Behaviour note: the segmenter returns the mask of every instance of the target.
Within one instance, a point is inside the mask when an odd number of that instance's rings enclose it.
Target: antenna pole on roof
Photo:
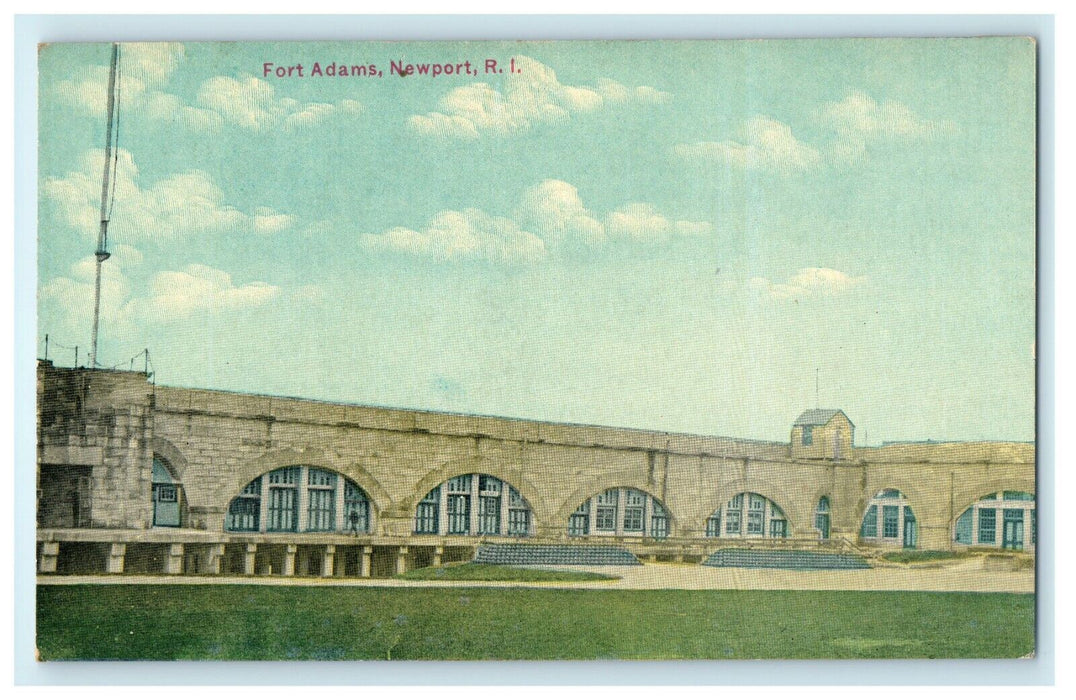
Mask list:
[[[98,239],[95,252],[96,268],[93,321],[89,359],[89,369],[96,369],[98,365],[98,337],[101,291],[102,263],[110,257],[107,247],[107,231],[110,215],[109,197],[110,191],[110,180],[114,179],[113,146],[113,127],[116,98],[118,57],[119,45],[113,42],[111,53],[107,101],[107,117],[102,192]]]

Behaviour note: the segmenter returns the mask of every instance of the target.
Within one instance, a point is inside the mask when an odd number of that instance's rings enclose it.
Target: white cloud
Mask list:
[[[831,147],[831,157],[838,162],[852,161],[863,157],[870,143],[884,140],[910,142],[935,139],[956,132],[956,125],[950,120],[936,121],[921,118],[907,106],[899,102],[889,100],[879,103],[863,92],[853,91],[843,101],[826,103],[821,110],[821,121],[836,132],[837,138]]]
[[[42,285],[39,294],[41,303],[52,302],[63,309],[68,325],[77,328],[87,327],[91,320],[95,293],[96,259],[91,255],[80,260],[71,266],[70,277],[57,277]],[[142,263],[142,255],[137,249],[126,245],[118,245],[113,248],[111,257],[102,266],[100,318],[106,323],[125,322],[125,311],[124,306],[130,295],[131,287],[126,272]]]
[[[826,103],[816,114],[818,123],[834,132],[837,138],[821,148],[798,140],[789,125],[761,114],[744,122],[738,131],[737,140],[705,141],[674,146],[673,153],[684,158],[720,161],[744,170],[770,171],[785,174],[810,171],[829,163],[841,164],[863,158],[870,143],[883,140],[911,142],[937,139],[956,131],[956,125],[950,120],[936,121],[921,118],[906,105],[890,100],[879,103],[862,91],[853,91],[843,101]]]
[[[544,241],[532,233],[521,230],[516,222],[502,217],[493,217],[475,208],[461,211],[441,211],[420,231],[397,227],[379,235],[365,233],[359,241],[370,249],[405,253],[448,261],[481,260],[502,263],[530,263],[543,259],[547,253]]]
[[[159,86],[166,83],[185,56],[184,44],[173,42],[137,42],[120,44],[120,59],[123,65],[123,72],[151,86]]]
[[[252,223],[253,230],[259,233],[274,233],[288,228],[296,222],[293,216],[278,213],[267,207],[258,207],[254,212]]]
[[[303,103],[290,98],[276,96],[274,88],[263,80],[247,76],[238,79],[224,76],[213,77],[202,83],[193,105],[164,89],[185,55],[183,44],[177,43],[123,43],[120,50],[119,91],[120,107],[124,115],[141,115],[150,120],[177,123],[199,131],[216,131],[226,124],[255,131],[265,131],[277,128],[295,131],[317,125],[335,115],[354,116],[364,111],[360,102],[348,99],[335,103]],[[97,116],[105,115],[107,99],[108,66],[97,65],[83,68],[70,79],[58,82],[54,90],[61,100]]]
[[[119,81],[119,94],[122,102],[136,101],[149,90],[159,88],[166,83],[184,56],[183,44],[161,42],[157,43],[125,43],[120,46]],[[56,88],[59,96],[96,114],[104,114],[107,106],[107,90],[109,69],[107,65],[95,65],[83,68],[71,79],[58,82]]]
[[[290,226],[294,218],[265,207],[257,208],[251,215],[224,203],[224,194],[207,173],[196,170],[170,176],[145,187],[140,186],[138,169],[129,151],[118,149],[115,177],[115,207],[109,233],[115,238],[130,241],[149,238],[168,239],[204,233],[253,231],[271,233]],[[44,199],[54,204],[67,224],[94,238],[97,234],[100,212],[100,180],[104,162],[104,150],[98,149],[84,153],[80,169],[59,177],[46,178],[42,190]]]
[[[536,124],[553,123],[567,119],[574,113],[592,112],[611,104],[630,103],[655,104],[668,101],[672,96],[649,86],[630,88],[609,79],[600,79],[595,87],[565,85],[559,82],[553,69],[529,57],[516,56],[517,72],[505,78],[503,92],[484,82],[455,88],[442,97],[439,103],[440,111],[421,115],[412,115],[408,120],[409,127],[418,134],[448,138],[477,139],[483,133],[503,135],[528,130]]]
[[[210,111],[185,104],[180,98],[162,89],[185,56],[182,43],[155,43],[125,43],[121,45],[118,94],[120,109],[125,116],[143,114],[153,120],[174,122],[205,130],[220,128],[221,117]],[[58,82],[54,89],[59,98],[71,105],[101,117],[106,114],[109,70],[104,64],[82,68],[73,78]]]
[[[181,319],[201,311],[216,312],[257,307],[268,303],[280,293],[279,287],[256,281],[240,286],[235,286],[229,273],[199,264],[192,264],[179,271],[162,271],[155,275],[150,286],[150,294],[147,298],[132,300],[131,304],[139,316],[146,319],[170,320]]]
[[[516,215],[524,225],[533,229],[554,246],[568,240],[575,239],[587,244],[599,244],[605,240],[605,228],[584,205],[575,187],[564,181],[549,179],[527,190],[524,194]]]
[[[696,222],[681,220],[670,220],[658,212],[653,205],[644,203],[632,203],[606,215],[605,226],[608,236],[612,238],[621,237],[637,241],[665,241],[674,235],[695,236],[710,234],[713,226],[707,222]]]
[[[796,299],[814,295],[830,296],[842,293],[862,284],[868,279],[864,276],[855,277],[834,269],[826,268],[805,268],[800,270],[785,283],[774,283],[767,279],[759,277],[752,278],[748,283],[752,288],[766,293],[776,299]]]
[[[787,174],[812,170],[821,163],[821,154],[817,149],[796,139],[789,125],[762,115],[751,118],[742,124],[738,133],[739,141],[731,140],[716,142],[711,141],[676,145],[673,150],[675,154],[687,158],[697,158],[720,161],[741,169],[772,171]]]
[[[216,131],[220,129],[223,123],[221,116],[213,111],[187,105],[176,95],[158,91],[152,91],[146,93],[141,101],[140,106],[145,115],[153,121],[170,122],[180,124],[197,131]]]
[[[480,260],[502,263],[536,263],[554,254],[562,254],[580,246],[595,249],[607,241],[620,238],[636,242],[662,242],[674,236],[699,236],[713,231],[710,223],[668,219],[647,203],[633,203],[606,215],[605,223],[585,206],[575,187],[560,180],[547,180],[525,191],[512,219],[492,216],[477,209],[439,212],[421,231],[398,227],[381,234],[362,234],[360,244],[371,250],[404,253],[447,261]]]
[[[227,124],[254,131],[263,132],[279,128],[298,130],[316,125],[338,114],[350,116],[360,114],[364,109],[360,102],[348,99],[337,103],[302,103],[289,97],[278,97],[273,86],[265,81],[248,75],[238,79],[224,76],[218,76],[206,80],[198,91],[197,102],[200,106],[217,114]]]
[[[888,100],[880,104],[864,92],[854,91],[842,101],[827,103],[822,110],[822,120],[841,133],[857,134],[868,137],[911,138],[926,138],[952,132],[956,126],[950,121],[933,121],[920,118],[907,106],[899,102]]]
[[[235,285],[229,273],[199,264],[192,264],[178,271],[161,271],[152,276],[147,296],[134,296],[130,272],[142,263],[142,255],[131,246],[121,245],[114,248],[112,257],[102,265],[101,320],[121,332],[138,323],[156,323],[180,320],[198,312],[214,313],[262,306],[278,297],[281,292],[279,287],[256,281],[243,285]],[[53,302],[62,309],[68,326],[79,330],[91,322],[96,264],[93,256],[89,256],[72,265],[69,277],[54,278],[42,286],[40,293],[41,302]],[[295,294],[295,298],[312,300],[318,293],[314,287],[303,287]]]

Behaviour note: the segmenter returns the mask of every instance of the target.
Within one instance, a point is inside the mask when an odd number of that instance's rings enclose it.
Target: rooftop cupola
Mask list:
[[[855,426],[841,409],[811,409],[803,412],[793,424],[791,435],[791,457],[798,459],[824,459],[837,461],[851,459]]]

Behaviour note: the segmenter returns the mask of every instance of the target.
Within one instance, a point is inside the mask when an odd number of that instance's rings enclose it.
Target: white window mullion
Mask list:
[[[333,530],[338,532],[346,529],[345,515],[346,482],[342,474],[336,474],[335,479],[335,487],[333,491],[334,505],[334,525]]]
[[[269,474],[264,474],[261,478],[260,496],[259,503],[259,525],[258,530],[266,533],[268,524],[268,503],[270,494],[269,481]]]
[[[297,520],[295,530],[297,532],[302,532],[308,529],[308,519],[309,497],[307,481],[308,479],[308,468],[305,466],[300,466],[298,476],[296,514]]]
[[[642,510],[642,535],[644,538],[650,535],[652,530],[652,527],[650,522],[653,509],[651,502],[654,499],[647,493],[643,499]]]
[[[476,536],[480,530],[478,526],[479,520],[480,484],[480,477],[477,473],[471,476],[469,494],[470,501],[469,506],[469,535]]]
[[[617,492],[617,518],[614,523],[618,526],[613,532],[620,538],[624,537],[624,518],[627,517],[627,490],[618,487]]]
[[[588,526],[587,535],[596,535],[597,533],[596,525],[597,509],[597,497],[588,499]]]
[[[508,523],[510,511],[511,492],[511,488],[506,482],[502,482],[500,498],[500,515],[499,520],[498,535],[506,535],[508,532]]]
[[[445,484],[436,487],[439,489],[438,500],[438,508],[439,512],[437,526],[437,534],[442,535],[448,532],[448,490]]]

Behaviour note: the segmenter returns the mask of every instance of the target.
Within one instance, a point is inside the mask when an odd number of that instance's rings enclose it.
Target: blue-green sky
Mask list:
[[[744,41],[740,42],[246,44],[126,45],[122,46],[118,174],[105,273],[99,362],[110,367],[149,347],[157,382],[371,404],[785,440],[794,417],[815,404],[816,369],[821,406],[843,408],[857,425],[858,440],[1034,438],[1035,178],[1034,46],[1023,39]],[[55,45],[40,52],[39,336],[50,333],[52,359],[70,365],[74,352],[57,346],[89,346],[95,245],[103,158],[108,45]],[[391,75],[391,63],[472,63],[475,75]],[[382,76],[311,77],[313,63],[375,66]],[[264,63],[304,67],[304,77],[265,76]],[[506,72],[485,74],[485,59],[495,59]]]

